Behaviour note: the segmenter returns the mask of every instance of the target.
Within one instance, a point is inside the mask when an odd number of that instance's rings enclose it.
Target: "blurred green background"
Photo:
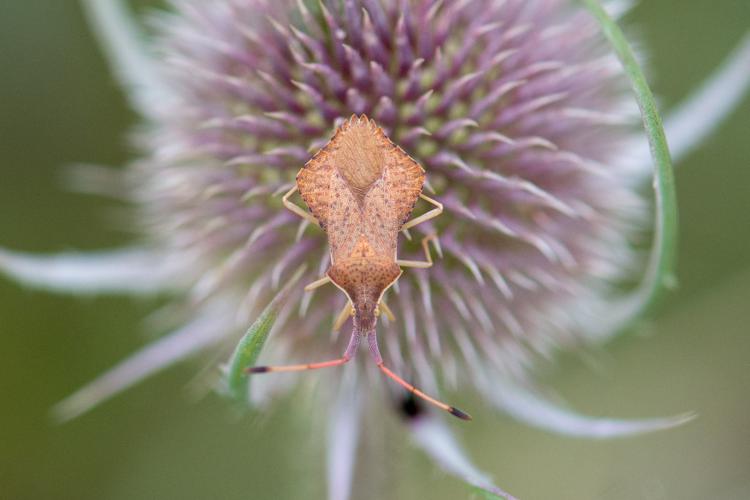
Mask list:
[[[679,167],[677,175],[681,225],[679,265],[680,286],[647,326],[590,355],[567,355],[543,377],[578,409],[588,413],[627,417],[668,415],[694,409],[701,417],[680,429],[624,440],[597,442],[548,435],[489,412],[459,431],[478,463],[494,474],[499,484],[523,499],[750,499],[750,344],[750,99],[746,99],[713,138]],[[141,320],[153,307],[146,301],[110,298],[82,300],[27,290],[0,278],[0,500],[45,499],[324,499],[324,450],[318,422],[311,422],[301,409],[314,403],[285,403],[258,421],[235,418],[228,405],[214,396],[193,402],[184,388],[197,369],[190,362],[171,369],[71,423],[56,427],[47,417],[51,405],[146,342]],[[66,192],[61,183],[61,166],[77,162],[121,165],[131,156],[124,134],[137,119],[128,108],[82,18],[77,2],[53,0],[4,0],[0,10],[0,245],[24,251],[110,248],[129,240],[107,217],[112,202]],[[626,20],[648,57],[653,85],[665,109],[682,97],[716,66],[750,26],[750,3],[746,0],[643,1]],[[432,463],[393,434],[387,484],[357,490],[354,498],[468,498],[465,487],[436,471]],[[464,406],[479,408],[480,401],[467,401]]]

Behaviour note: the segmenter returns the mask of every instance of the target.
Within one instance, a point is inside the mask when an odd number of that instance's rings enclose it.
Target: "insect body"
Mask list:
[[[297,184],[284,197],[284,205],[295,213],[319,226],[326,232],[330,246],[331,264],[325,277],[307,286],[306,291],[331,282],[348,295],[347,305],[337,321],[339,327],[352,314],[354,326],[349,344],[343,356],[337,360],[301,365],[249,368],[250,373],[278,371],[297,371],[342,365],[352,358],[361,340],[366,340],[373,358],[381,371],[414,394],[460,418],[471,419],[468,415],[425,394],[401,378],[386,367],[378,348],[375,327],[380,312],[392,315],[382,299],[384,293],[402,274],[402,267],[430,267],[432,263],[428,245],[435,235],[426,237],[422,243],[426,257],[426,261],[407,261],[397,259],[397,240],[399,232],[439,215],[442,211],[442,205],[422,194],[425,172],[420,165],[387,138],[382,129],[366,117],[353,116],[338,129],[331,141],[307,162],[297,175]],[[415,205],[420,198],[434,205],[432,210],[408,222]],[[311,214],[288,200],[298,189]]]

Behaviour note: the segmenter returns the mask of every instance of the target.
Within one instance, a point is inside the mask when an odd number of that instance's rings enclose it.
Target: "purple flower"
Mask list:
[[[140,155],[125,171],[87,170],[79,173],[81,187],[126,198],[133,206],[133,223],[142,236],[138,247],[100,254],[35,257],[0,250],[0,270],[19,280],[50,289],[77,292],[171,293],[168,317],[178,327],[58,405],[61,418],[71,418],[156,371],[216,344],[232,345],[283,284],[300,268],[309,282],[321,277],[330,262],[325,234],[283,210],[280,195],[292,185],[296,172],[350,115],[365,113],[427,170],[427,192],[445,205],[444,215],[412,230],[413,241],[401,237],[399,256],[419,258],[421,235],[437,232],[441,256],[430,270],[407,270],[385,299],[397,318],[379,325],[382,352],[394,370],[434,395],[474,389],[493,406],[537,427],[577,436],[612,437],[671,427],[685,417],[631,421],[584,417],[550,403],[535,389],[530,371],[540,358],[609,336],[624,324],[629,311],[623,286],[639,278],[644,261],[637,250],[649,228],[650,206],[641,189],[649,174],[644,141],[636,131],[638,112],[618,64],[587,12],[563,0],[451,1],[348,0],[317,2],[282,0],[174,1],[172,12],[157,16],[147,50],[115,1],[90,0],[87,8],[120,77],[145,121],[135,136]],[[495,492],[491,479],[472,465],[440,417],[408,400],[367,361],[323,373],[330,409],[329,492],[332,499],[348,498],[361,414],[401,402],[415,441],[447,470]],[[347,335],[330,334],[332,322],[346,299],[333,287],[305,293],[300,285],[285,304],[262,360],[272,365],[338,358],[346,347]],[[745,88],[747,75],[736,70],[750,58],[750,43],[745,43],[722,72],[666,122],[678,158],[711,130]],[[253,377],[251,403],[262,407],[308,375]],[[700,128],[685,119],[686,110],[709,109]]]

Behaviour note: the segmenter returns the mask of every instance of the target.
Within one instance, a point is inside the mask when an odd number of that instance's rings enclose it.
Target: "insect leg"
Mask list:
[[[256,366],[247,368],[244,372],[252,374],[275,372],[289,372],[311,370],[338,366],[347,363],[354,355],[359,344],[360,336],[357,331],[353,331],[348,345],[342,357],[337,359],[322,362],[294,365],[272,366]]]
[[[347,301],[347,303],[337,317],[333,326],[333,330],[336,331],[340,330],[349,317],[353,314],[354,310],[351,302]]]
[[[378,368],[387,376],[416,396],[421,398],[439,408],[455,416],[464,420],[471,420],[471,416],[456,408],[440,401],[428,395],[403,379],[385,366],[377,344],[377,339],[374,331],[368,334],[369,348]]]
[[[379,304],[380,311],[388,318],[388,320],[392,322],[395,321],[395,316],[393,312],[392,311],[382,299]]]
[[[304,290],[308,292],[318,288],[330,282],[331,281],[329,277],[328,276],[324,276],[324,277],[317,280],[309,284],[304,287]]]
[[[298,189],[296,185],[293,187],[283,196],[282,201],[285,207],[289,210],[295,214],[312,223],[319,227],[319,222],[311,214],[307,212],[297,205],[291,202],[289,199]]]
[[[423,238],[422,245],[426,259],[425,261],[403,260],[396,260],[396,264],[402,267],[421,268],[428,268],[432,266],[433,262],[429,248],[429,242],[433,240],[439,254],[442,254],[437,237],[434,233]]]
[[[402,226],[401,230],[403,231],[415,226],[440,215],[443,211],[443,205],[439,202],[423,194],[420,194],[420,198],[433,205],[435,208],[420,216],[407,222]]]

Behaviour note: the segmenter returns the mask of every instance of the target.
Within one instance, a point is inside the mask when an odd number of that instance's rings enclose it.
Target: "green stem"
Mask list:
[[[677,239],[677,205],[672,165],[663,125],[651,90],[633,52],[619,27],[605,11],[598,0],[581,0],[598,22],[604,34],[611,44],[621,63],[633,89],[640,110],[654,165],[655,219],[654,240],[646,271],[643,279],[632,295],[626,299],[622,313],[613,326],[615,331],[626,327],[635,319],[652,310],[665,288],[673,288],[675,284],[674,270]]]

